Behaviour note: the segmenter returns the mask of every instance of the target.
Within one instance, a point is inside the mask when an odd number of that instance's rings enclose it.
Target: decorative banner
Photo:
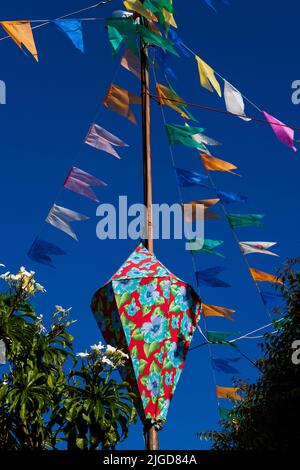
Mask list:
[[[139,245],[114,276],[109,281],[95,293],[92,303],[92,310],[106,342],[121,349],[131,357],[120,370],[123,380],[129,382],[132,390],[136,396],[136,406],[144,424],[151,423],[161,427],[166,420],[168,410],[184,365],[192,337],[200,316],[201,301],[197,295],[190,286],[176,277],[165,268],[143,245]]]
[[[126,118],[133,123],[138,124],[133,113],[130,108],[130,104],[141,104],[141,98],[118,86],[114,84],[111,84],[103,103],[106,107]]]
[[[192,56],[192,55],[184,46],[184,44],[180,37],[178,36],[177,32],[170,28],[168,32],[168,37],[172,42],[177,49],[184,55],[188,57]]]
[[[219,171],[228,172],[233,174],[237,174],[232,171],[230,171],[238,168],[234,165],[230,163],[215,157],[200,153],[200,155],[202,162],[204,166],[207,171]]]
[[[240,247],[243,254],[245,255],[253,253],[258,253],[270,255],[279,257],[277,256],[280,256],[270,251],[267,249],[277,244],[276,242],[259,242],[261,241],[253,242],[248,242],[244,241],[246,242],[239,242]]]
[[[196,272],[196,277],[198,285],[203,284],[212,287],[216,287],[225,288],[232,287],[228,283],[218,278],[217,276],[227,268],[224,267],[223,267],[218,266],[214,267],[199,271]]]
[[[189,248],[190,243],[194,244],[197,240],[203,242],[203,244],[202,248],[196,250],[192,249],[193,253],[200,253],[211,254],[219,256],[224,258],[224,255],[218,252],[214,251],[214,248],[218,247],[224,243],[224,241],[220,240],[203,239],[197,238],[192,239],[194,240],[190,240],[187,244]]]
[[[243,98],[240,92],[236,89],[229,83],[225,80],[224,81],[224,95],[225,103],[227,111],[233,114],[238,115],[239,118],[245,121],[250,121],[251,119],[246,117],[244,110],[244,103]]]
[[[255,282],[266,282],[277,283],[283,285],[283,283],[278,277],[273,275],[259,270],[254,268],[250,268],[249,271]]]
[[[206,89],[212,92],[214,88],[220,97],[222,96],[222,95],[220,86],[214,74],[214,70],[199,57],[195,54],[195,58],[197,62],[200,78],[201,85]]]
[[[222,372],[226,374],[240,374],[240,371],[231,365],[231,363],[234,363],[240,360],[240,358],[212,358],[212,366],[214,370],[218,372]]]
[[[235,313],[235,310],[230,309],[213,305],[205,304],[202,303],[202,312],[204,317],[213,316],[222,317],[227,318],[227,319],[232,321],[234,320],[231,315],[231,314]]]
[[[246,196],[231,192],[227,192],[219,190],[216,191],[216,192],[219,197],[223,203],[223,204],[238,203],[247,203],[248,198]]]
[[[103,182],[92,175],[76,167],[72,167],[64,183],[64,187],[72,191],[88,198],[96,202],[99,202],[99,200],[94,192],[91,188],[91,186],[107,186],[107,183]]]
[[[172,68],[168,66],[169,58],[169,56],[167,52],[160,48],[156,48],[158,49],[149,49],[149,53],[153,64],[158,64],[164,74],[169,76],[176,80],[177,78]]]
[[[209,331],[207,329],[206,334],[207,338],[209,342],[214,343],[227,343],[229,342],[229,338],[233,336],[235,336],[240,333],[235,331],[231,332]]]
[[[109,41],[112,48],[113,57],[118,53],[124,43],[135,55],[138,55],[137,34],[137,26],[134,22],[132,18],[128,18],[107,18],[106,21]]]
[[[138,30],[140,33],[141,37],[143,40],[151,45],[156,45],[154,46],[160,47],[168,51],[174,55],[179,56],[171,41],[168,39],[145,27],[141,25],[138,26]]]
[[[66,208],[54,204],[49,213],[46,219],[46,222],[67,234],[77,241],[78,241],[76,234],[73,230],[70,224],[76,221],[84,221],[89,219],[89,217]]]
[[[170,107],[174,110],[178,112],[182,117],[186,119],[190,119],[189,115],[183,110],[185,103],[177,94],[170,89],[165,86],[161,84],[157,83],[156,86],[156,90],[159,102],[160,105],[164,105],[164,104]],[[178,103],[182,103],[183,104],[178,104]]]
[[[141,65],[139,57],[132,53],[130,49],[126,49],[121,61],[121,65],[139,79],[141,79]]]
[[[283,296],[277,293],[273,293],[265,291],[260,291],[260,294],[263,301],[265,305],[268,305],[273,303],[280,298],[281,300]]]
[[[166,128],[169,142],[171,144],[180,144],[184,145],[188,147],[205,149],[198,142],[193,139],[193,136],[204,130],[202,128],[185,126],[175,125],[166,124]]]
[[[202,146],[204,145],[202,144],[213,146],[219,146],[222,144],[217,141],[201,133],[198,133],[193,135],[192,134],[192,138]],[[188,126],[187,122],[186,125],[187,126]]]
[[[82,28],[82,21],[77,19],[56,19],[58,20],[53,20],[53,22],[58,28],[59,29],[67,35],[75,47],[83,53],[84,53],[84,48]]]
[[[220,200],[218,199],[207,199],[209,200],[190,201],[192,202],[183,203],[182,205],[184,213],[184,217],[187,222],[188,222],[196,221],[198,217],[202,218],[202,210],[201,212],[197,211],[197,206],[203,205],[204,207],[204,218],[207,219],[219,219],[223,218],[219,215],[210,210],[207,208],[215,204]]]
[[[236,388],[230,387],[226,387],[216,386],[216,394],[218,398],[231,399],[236,401],[241,400],[242,400],[242,397],[237,393],[239,390],[239,388],[235,387]]]
[[[142,16],[151,21],[151,20],[158,21],[158,20],[155,15],[148,11],[147,10],[139,0],[126,0],[122,2],[124,3],[124,5],[127,10],[130,10],[135,12]]]
[[[228,220],[232,228],[245,227],[262,227],[265,225],[260,221],[263,219],[264,215],[260,214],[228,214]]]
[[[175,168],[177,175],[178,182],[180,186],[187,187],[198,185],[208,188],[208,186],[203,183],[203,181],[207,181],[209,176],[192,171],[178,168]]]
[[[103,128],[96,124],[93,124],[90,128],[84,142],[89,145],[97,149],[108,153],[114,156],[119,159],[121,158],[113,147],[113,146],[128,147],[128,145],[120,139]]]
[[[31,247],[28,253],[28,257],[32,260],[42,264],[44,264],[49,266],[55,268],[52,262],[51,256],[65,255],[66,253],[62,250],[56,245],[54,244],[38,238],[36,238]]]
[[[31,27],[30,21],[6,21],[0,23],[6,32],[16,43],[21,50],[23,44],[28,51],[32,54],[36,61],[38,61],[38,55],[35,44]]]
[[[219,408],[218,406],[220,420],[224,421],[228,421],[227,420],[229,417],[231,410],[227,408],[219,406]]]
[[[264,111],[262,111],[266,119],[272,128],[277,137],[279,141],[291,148],[292,148],[296,153],[297,149],[294,144],[294,130],[290,128],[280,121],[271,115]]]
[[[5,343],[1,338],[0,343],[0,365],[4,365],[6,362],[6,347]]]

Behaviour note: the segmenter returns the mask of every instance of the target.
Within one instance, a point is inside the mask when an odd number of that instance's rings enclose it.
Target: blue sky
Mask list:
[[[7,85],[7,104],[0,107],[1,133],[1,177],[0,194],[2,219],[0,260],[13,272],[22,264],[36,271],[38,280],[47,288],[48,294],[35,299],[36,307],[48,320],[54,304],[73,307],[73,316],[79,321],[73,328],[76,350],[81,351],[100,339],[100,335],[89,307],[92,295],[116,270],[136,246],[135,241],[101,241],[96,238],[96,204],[61,187],[70,167],[77,166],[107,182],[109,186],[98,191],[101,201],[116,204],[120,195],[127,195],[130,202],[142,202],[142,168],[140,124],[137,128],[117,115],[101,107],[101,102],[113,77],[117,84],[139,95],[139,81],[118,66],[119,60],[112,59],[103,20],[84,23],[85,55],[76,50],[62,33],[49,26],[36,29],[35,38],[40,58],[39,64],[23,54],[11,40],[0,42],[1,68],[0,77]],[[185,43],[257,105],[285,122],[299,127],[299,107],[291,103],[291,83],[300,78],[297,58],[299,1],[288,0],[284,3],[254,0],[250,2],[231,1],[231,6],[227,7],[217,0],[218,15],[201,0],[174,1],[179,32]],[[299,255],[299,155],[279,143],[268,125],[243,122],[236,118],[198,109],[193,112],[206,133],[224,144],[213,154],[237,165],[242,178],[226,174],[214,176],[219,189],[245,194],[249,199],[248,205],[232,205],[232,212],[266,213],[265,228],[239,229],[240,239],[277,241],[280,259],[254,254],[249,260],[254,267],[273,273],[285,258]],[[160,435],[161,449],[198,449],[204,447],[195,437],[197,431],[216,428],[218,419],[217,406],[208,349],[204,347],[191,352],[170,409],[168,422]],[[219,265],[228,267],[222,276],[233,286],[229,289],[203,288],[201,294],[205,302],[236,309],[234,324],[222,319],[210,320],[209,329],[235,330],[245,333],[268,323],[268,318],[236,244],[225,220],[206,222],[205,237],[225,240],[222,251],[226,256],[225,260],[207,255],[197,255],[198,269]],[[154,102],[152,106],[152,143],[155,202],[178,203],[178,192],[160,112]],[[44,19],[53,18],[89,5],[88,1],[53,0],[40,2],[15,0],[14,4],[1,2],[1,19]],[[194,58],[171,59],[177,78],[173,84],[179,95],[188,101],[224,109],[224,100],[200,87]],[[195,279],[189,254],[184,249],[184,241],[159,241],[154,244],[156,256],[172,271],[195,286]],[[121,152],[123,157],[121,161],[82,144],[89,126],[96,118],[98,123],[129,143],[130,147]],[[77,225],[79,244],[43,222],[53,202],[90,216],[90,221]],[[38,232],[45,239],[58,245],[69,254],[56,260],[56,270],[26,260],[26,254]],[[202,172],[201,164],[196,152],[179,146],[174,151],[177,166]],[[140,424],[131,430],[130,437],[121,447],[128,449],[143,449]],[[185,200],[213,197],[212,191],[197,187],[183,191]],[[112,10],[121,8],[121,2],[117,0],[85,16],[107,17]],[[242,378],[254,379],[256,371],[242,358],[238,364]],[[257,343],[249,340],[240,343],[241,349],[253,359],[258,355]],[[215,357],[233,357],[233,353],[220,346],[213,351]],[[218,385],[231,386],[231,377],[218,373],[216,378]],[[181,124],[179,115],[166,109],[167,122]],[[246,105],[247,114],[261,117],[255,109]],[[202,338],[196,333],[193,345],[200,343]],[[139,109],[135,106],[135,113],[139,118]]]

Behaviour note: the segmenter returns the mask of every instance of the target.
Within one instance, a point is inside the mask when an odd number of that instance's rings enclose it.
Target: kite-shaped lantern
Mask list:
[[[200,315],[201,302],[198,296],[190,286],[175,276],[162,265],[141,243],[114,276],[102,287],[95,293],[92,303],[92,309],[97,322],[107,343],[119,348],[130,355],[130,359],[121,372],[122,378],[128,381],[136,395],[136,407],[144,424],[149,423],[160,428],[166,419],[169,406],[184,365],[189,346]]]

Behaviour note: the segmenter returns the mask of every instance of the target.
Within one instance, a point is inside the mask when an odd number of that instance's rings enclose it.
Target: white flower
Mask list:
[[[116,354],[114,353],[118,350],[116,348],[110,345],[107,345],[106,354],[111,355]]]
[[[90,356],[89,355],[89,353],[85,352],[79,352],[81,353],[77,353],[76,356],[83,358]]]
[[[105,356],[103,356],[101,360],[101,362],[108,365],[112,367],[114,367],[114,365],[112,361]]]
[[[6,379],[4,380],[3,380],[2,384],[4,385],[8,385],[8,380]]]
[[[96,352],[100,352],[101,350],[105,348],[105,347],[101,342],[100,340],[98,344],[96,344],[92,345],[91,348],[92,350]]]

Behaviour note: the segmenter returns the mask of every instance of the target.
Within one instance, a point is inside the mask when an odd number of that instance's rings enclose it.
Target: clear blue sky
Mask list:
[[[39,64],[24,55],[10,39],[0,42],[1,67],[0,78],[7,84],[7,105],[0,107],[1,131],[1,243],[0,260],[13,272],[22,264],[37,272],[37,278],[47,289],[47,295],[36,299],[37,308],[49,319],[53,304],[73,307],[73,315],[79,321],[73,328],[76,350],[81,351],[101,338],[89,307],[93,292],[110,277],[136,246],[134,241],[99,241],[96,237],[96,204],[67,190],[56,196],[70,167],[75,165],[108,182],[109,186],[98,190],[101,202],[116,203],[119,195],[128,195],[130,202],[142,202],[141,177],[142,173],[140,129],[110,111],[102,109],[97,122],[129,143],[130,147],[121,152],[124,157],[121,161],[82,144],[85,135],[118,68],[118,60],[112,60],[103,21],[84,23],[86,54],[82,56],[60,32],[49,26],[35,30],[35,37],[40,59]],[[174,0],[180,34],[186,43],[242,92],[261,107],[283,121],[300,127],[299,118],[300,107],[291,103],[291,83],[300,77],[298,54],[298,25],[300,6],[297,0],[279,2],[254,0],[250,2],[232,0],[229,8],[217,0],[218,14],[209,9],[203,0]],[[232,212],[266,213],[266,228],[240,229],[240,239],[277,241],[281,259],[253,254],[249,260],[259,269],[274,272],[285,258],[299,255],[299,156],[278,142],[269,126],[257,123],[245,123],[236,118],[195,109],[195,114],[208,135],[222,142],[215,155],[236,164],[244,178],[221,174],[215,178],[220,189],[243,193],[249,197],[249,204],[232,206]],[[160,434],[161,449],[196,449],[204,447],[196,438],[196,432],[217,427],[218,417],[212,372],[207,348],[191,352],[170,409],[168,423]],[[221,319],[210,320],[209,329],[237,330],[243,333],[266,324],[268,319],[225,220],[207,222],[206,238],[223,239],[225,260],[205,255],[198,256],[198,269],[221,264],[228,268],[222,277],[233,285],[230,289],[202,289],[204,302],[236,309],[236,321],[232,323]],[[154,103],[152,113],[152,129],[154,196],[156,202],[177,202],[177,188],[159,109]],[[14,0],[1,3],[1,20],[54,18],[90,4],[87,0],[61,2],[57,0],[39,2]],[[172,85],[185,100],[224,109],[224,101],[200,87],[194,59],[175,59],[171,61],[178,78]],[[181,241],[159,241],[154,246],[159,259],[180,277],[196,285],[190,258]],[[42,224],[53,202],[91,216],[90,222],[77,224],[79,244],[50,226]],[[57,269],[53,270],[26,259],[26,252],[41,229],[41,237],[62,247],[69,254],[56,260]],[[202,171],[197,153],[179,146],[175,151],[176,162],[180,167]],[[122,68],[115,79],[116,83],[138,94],[139,81]],[[131,430],[130,437],[121,448],[144,448],[139,424]],[[212,192],[197,187],[184,191],[186,200],[214,197]],[[116,1],[91,13],[103,18],[113,10],[121,8],[121,1]],[[244,341],[239,347],[253,358],[257,355],[256,342]],[[242,360],[238,364],[244,378],[254,378],[256,374],[246,361]],[[231,376],[217,373],[218,385],[231,386]],[[172,110],[166,111],[168,123],[180,123],[180,117]],[[232,357],[232,352],[220,347],[214,350],[215,357]],[[245,107],[249,115],[260,116],[252,107]],[[200,335],[195,335],[194,346],[201,341]]]

